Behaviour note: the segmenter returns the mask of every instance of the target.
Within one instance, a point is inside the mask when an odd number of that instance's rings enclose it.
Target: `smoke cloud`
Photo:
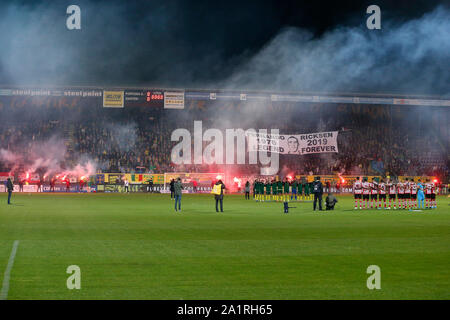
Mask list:
[[[436,93],[450,96],[450,72],[448,72],[450,63],[450,10],[439,6],[433,11],[424,15],[420,18],[397,25],[383,20],[382,31],[369,31],[363,27],[355,28],[341,27],[325,34],[320,39],[314,39],[311,33],[297,28],[287,28],[279,34],[237,72],[224,82],[230,88],[243,88],[306,91],[347,92],[351,91],[417,94]]]
[[[71,161],[75,164],[71,166],[66,166],[64,160],[66,160],[67,150],[64,140],[56,136],[54,136],[49,139],[44,141],[33,141],[30,145],[30,149],[26,150],[24,144],[15,148],[23,151],[15,151],[0,149],[0,161],[12,166],[10,172],[15,172],[17,168],[29,173],[40,173],[42,177],[48,177],[52,175],[68,175],[77,177],[95,175],[97,168],[97,164],[86,155],[80,155]]]
[[[122,152],[126,152],[131,150],[135,147],[137,139],[137,132],[138,128],[137,124],[133,122],[134,123],[122,124],[115,123],[111,124],[109,123],[105,126],[111,133],[111,140],[108,147],[114,147],[118,150]]]
[[[450,74],[448,70],[450,59],[450,9],[444,6],[438,7],[419,18],[399,23],[390,20],[382,14],[382,30],[367,30],[364,24],[356,27],[339,26],[317,38],[305,29],[287,28],[282,30],[260,50],[242,50],[238,53],[228,54],[230,36],[220,19],[217,27],[206,41],[197,37],[198,28],[191,19],[193,9],[181,3],[160,1],[153,1],[150,7],[137,8],[128,3],[81,1],[82,30],[68,31],[65,26],[67,16],[64,9],[71,3],[62,1],[50,6],[46,3],[27,5],[22,3],[0,4],[0,82],[5,84],[26,85],[145,85],[188,88],[196,87],[209,88],[255,89],[291,91],[318,91],[337,92],[348,91],[392,93],[450,95]],[[228,32],[236,34],[231,24]],[[363,14],[361,20],[366,22]]]

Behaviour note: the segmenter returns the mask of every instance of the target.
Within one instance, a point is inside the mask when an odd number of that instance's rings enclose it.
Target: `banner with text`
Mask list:
[[[338,151],[337,141],[338,131],[333,131],[331,132],[326,132],[302,134],[286,135],[280,135],[257,133],[247,133],[248,140],[249,152],[254,151],[268,151],[283,154],[287,154],[300,155],[316,153],[337,153]]]

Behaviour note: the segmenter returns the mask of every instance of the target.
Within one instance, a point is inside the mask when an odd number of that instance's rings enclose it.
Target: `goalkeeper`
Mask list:
[[[417,185],[418,190],[417,191],[417,195],[418,207],[424,209],[424,202],[425,198],[424,191],[424,187],[422,184],[421,180],[419,178]]]
[[[296,179],[294,179],[292,183],[291,192],[291,202],[295,197],[295,201],[297,201],[297,186],[298,184]]]

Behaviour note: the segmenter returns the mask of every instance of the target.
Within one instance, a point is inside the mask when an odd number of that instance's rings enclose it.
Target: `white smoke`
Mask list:
[[[295,28],[288,28],[281,32],[256,55],[223,83],[229,88],[241,88],[306,91],[349,92],[353,91],[378,92],[402,92],[410,94],[418,93],[441,92],[445,95],[450,95],[450,74],[449,70],[450,60],[450,9],[439,7],[430,13],[423,15],[420,19],[411,20],[399,25],[383,21],[382,31],[370,31],[362,27],[341,27],[325,34],[321,38],[315,39],[310,32]]]
[[[133,150],[135,146],[137,141],[137,137],[138,127],[136,123],[132,122],[127,124],[120,124],[116,123],[112,124],[107,124],[105,127],[109,130],[111,138],[111,142],[110,147],[115,146],[119,151],[124,152],[128,151]]]
[[[67,150],[64,140],[56,136],[54,136],[49,139],[44,141],[35,141],[28,143],[31,144],[28,150],[25,150],[23,146],[17,146],[18,151],[0,149],[0,161],[10,165],[12,169],[9,171],[14,172],[17,168],[22,168],[27,172],[31,173],[40,172],[47,177],[51,175],[69,175],[78,177],[85,176],[87,177],[96,173],[98,164],[87,155],[79,155],[72,159],[74,164],[68,167],[65,165],[65,161],[68,157]]]

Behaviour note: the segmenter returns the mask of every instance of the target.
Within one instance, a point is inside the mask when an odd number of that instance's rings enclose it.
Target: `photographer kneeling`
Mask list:
[[[335,205],[338,201],[334,195],[330,192],[326,198],[325,203],[326,201],[326,210],[334,210],[334,207]]]

